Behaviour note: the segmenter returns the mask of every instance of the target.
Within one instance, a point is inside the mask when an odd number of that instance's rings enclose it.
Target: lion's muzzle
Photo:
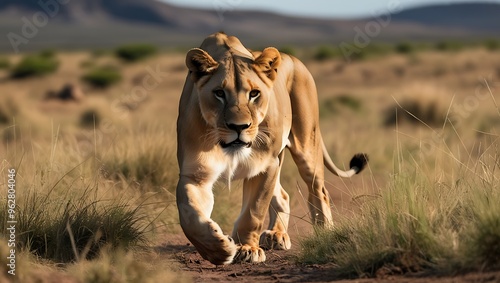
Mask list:
[[[245,142],[241,141],[239,138],[230,143],[226,143],[222,141],[220,143],[221,147],[225,149],[228,148],[238,149],[239,148],[249,148],[252,146],[252,142]]]
[[[243,148],[250,148],[252,145],[252,141],[246,141],[247,137],[247,133],[245,133],[245,130],[249,129],[251,125],[250,123],[246,124],[247,123],[241,124],[234,124],[226,123],[226,125],[227,129],[231,130],[233,138],[233,140],[231,141],[227,141],[221,140],[220,143],[221,147],[225,149],[235,149],[235,150]]]

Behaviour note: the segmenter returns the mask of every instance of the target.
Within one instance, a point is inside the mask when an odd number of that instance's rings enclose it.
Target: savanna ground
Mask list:
[[[406,50],[403,45],[399,51],[358,58],[349,62],[341,57],[329,58],[327,51],[313,59],[313,49],[295,51],[312,72],[318,87],[323,137],[334,161],[343,168],[355,152],[367,152],[370,156],[369,168],[350,180],[327,175],[328,187],[332,199],[335,225],[331,230],[312,230],[307,209],[307,192],[291,159],[287,157],[282,174],[282,183],[291,196],[292,212],[289,230],[292,237],[292,251],[267,251],[267,262],[262,264],[241,264],[217,267],[202,259],[188,242],[179,228],[174,196],[177,177],[175,126],[178,101],[186,74],[183,52],[161,52],[138,62],[124,62],[109,52],[57,52],[47,55],[59,63],[56,71],[40,76],[11,78],[11,70],[25,55],[0,56],[0,120],[1,196],[0,223],[6,228],[9,169],[16,168],[16,276],[7,275],[7,230],[2,228],[0,281],[47,282],[202,282],[237,280],[243,282],[326,282],[336,280],[418,282],[500,282],[500,150],[499,146],[500,124],[500,54],[497,49],[485,48]],[[213,217],[228,234],[241,208],[241,189],[237,181],[229,189],[223,182],[215,188],[216,202]],[[92,85],[81,79],[100,66],[119,71],[104,79],[117,82],[110,86]],[[69,83],[84,94],[68,100],[50,98]]]

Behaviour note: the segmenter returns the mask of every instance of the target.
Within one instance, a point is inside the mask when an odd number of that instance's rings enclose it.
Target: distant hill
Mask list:
[[[393,20],[397,22],[402,22],[413,23],[425,26],[444,28],[455,28],[485,33],[492,32],[496,32],[500,31],[500,4],[486,3],[462,3],[464,4],[441,5],[437,5],[415,8],[403,11],[393,16]]]
[[[290,44],[313,45],[329,43],[352,42],[359,31],[363,31],[371,19],[341,20],[304,18],[280,15],[268,12],[254,11],[222,11],[186,8],[174,6],[154,0],[112,0],[60,1],[68,4],[59,4],[56,0],[43,2],[52,5],[40,6],[37,0],[1,0],[0,5],[0,34],[3,38],[0,42],[0,51],[14,51],[13,44],[20,52],[50,47],[63,48],[107,48],[130,42],[149,42],[165,46],[178,47],[196,46],[208,34],[222,30],[240,37],[247,44],[257,46],[270,45],[281,46]],[[373,40],[387,40],[396,41],[416,39],[425,40],[436,40],[445,38],[470,39],[500,36],[500,4],[468,4],[439,5],[411,9],[392,15],[390,24],[381,28],[379,33],[373,36]],[[32,25],[31,29],[25,26]]]

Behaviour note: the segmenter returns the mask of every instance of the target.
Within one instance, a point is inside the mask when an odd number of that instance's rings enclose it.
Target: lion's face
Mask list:
[[[256,59],[250,58],[241,54],[234,54],[228,50],[216,61],[206,52],[200,49],[194,49],[189,52],[187,58],[187,64],[195,81],[200,110],[204,119],[211,130],[205,138],[205,142],[213,143],[222,147],[226,153],[249,153],[252,147],[266,142],[268,137],[263,122],[267,112],[270,98],[273,94],[273,82],[280,59],[278,50],[269,47]]]

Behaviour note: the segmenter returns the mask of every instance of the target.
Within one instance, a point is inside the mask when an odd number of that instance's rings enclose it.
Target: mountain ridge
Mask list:
[[[59,0],[34,1],[24,0],[3,0],[0,4],[0,34],[9,35],[15,34],[25,39],[26,44],[20,44],[18,50],[24,51],[57,45],[64,48],[87,48],[112,47],[122,43],[142,41],[167,46],[191,46],[199,43],[204,36],[217,31],[223,30],[255,45],[266,43],[270,45],[284,45],[289,44],[312,45],[333,43],[344,41],[351,42],[359,32],[365,31],[369,25],[378,25],[379,30],[370,40],[390,41],[415,39],[422,40],[437,40],[445,38],[468,40],[479,38],[494,37],[500,35],[500,22],[497,18],[500,13],[500,4],[484,3],[470,3],[416,7],[390,15],[390,20],[386,25],[375,18],[345,20],[289,16],[265,11],[215,10],[180,7],[154,0],[97,0],[81,1]],[[22,35],[27,21],[37,29],[36,36],[29,38]],[[0,50],[10,51],[14,45],[9,37],[7,41],[0,41]],[[45,16],[47,22],[42,24]]]

